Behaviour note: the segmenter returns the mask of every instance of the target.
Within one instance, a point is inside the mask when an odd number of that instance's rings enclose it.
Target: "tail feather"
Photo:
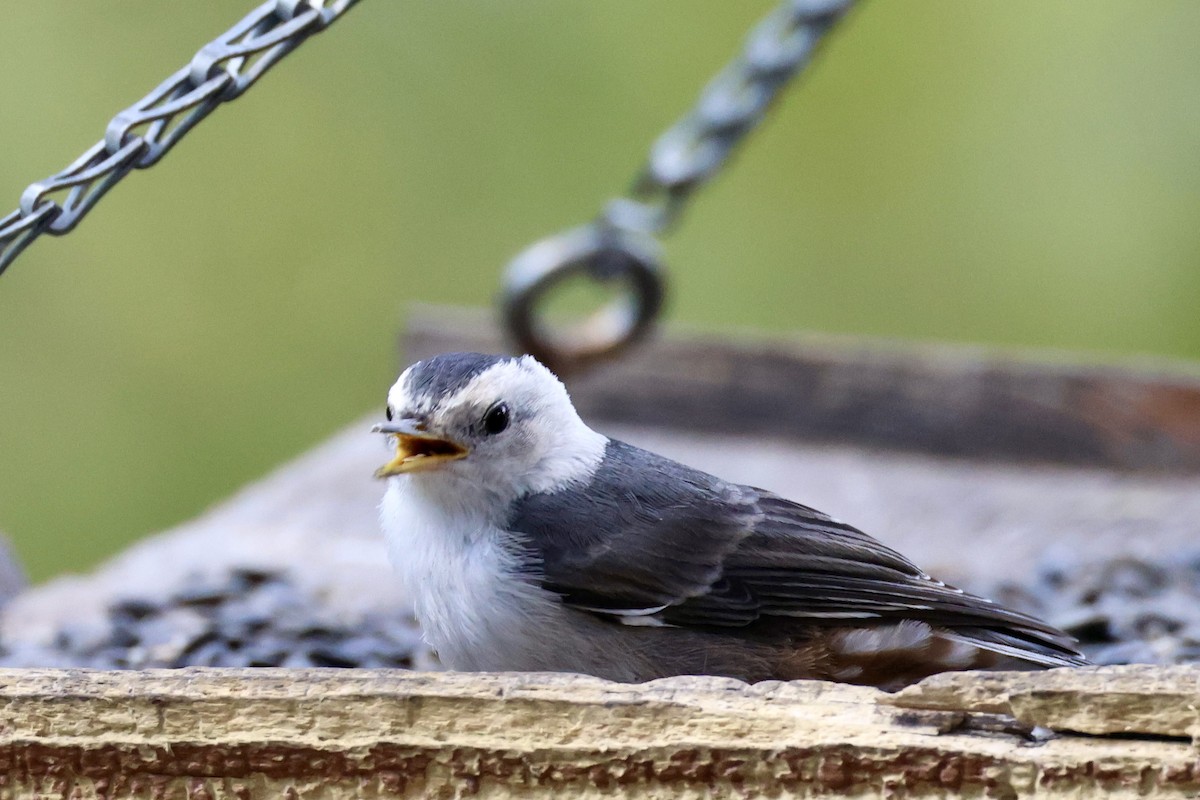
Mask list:
[[[1049,635],[1043,630],[972,628],[965,627],[939,631],[941,637],[1033,665],[1050,668],[1055,667],[1086,666],[1090,662],[1073,646],[1075,642],[1064,634]]]
[[[917,620],[906,620],[896,624],[834,629],[817,638],[826,657],[817,661],[825,668],[814,671],[808,662],[800,666],[811,671],[799,674],[787,674],[788,678],[811,677],[870,685],[893,691],[940,672],[976,669],[1020,669],[1083,666],[1089,662],[1073,648],[1069,637],[1056,631],[1037,628],[935,627]]]

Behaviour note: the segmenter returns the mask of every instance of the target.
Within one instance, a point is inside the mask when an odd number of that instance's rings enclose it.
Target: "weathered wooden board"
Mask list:
[[[1080,364],[1058,354],[1016,356],[983,349],[808,335],[769,340],[673,332],[595,371],[568,381],[581,411],[593,418],[645,426],[849,444],[983,460],[1005,460],[1154,471],[1200,473],[1200,364],[1140,361],[1128,364]],[[419,306],[411,313],[403,351],[412,358],[460,350],[505,351],[492,318],[480,312]]]
[[[566,675],[485,675],[318,670],[195,670],[136,673],[44,671],[0,672],[0,795],[89,800],[93,798],[518,797],[745,797],[884,796],[898,798],[997,797],[1195,797],[1200,791],[1200,750],[1187,738],[1133,732],[1120,739],[1038,731],[994,715],[995,704],[971,693],[969,679],[939,686],[936,710],[914,710],[873,689],[815,682],[749,685],[723,679],[683,678],[632,686]],[[991,675],[989,696],[1036,696],[1041,679],[1063,690],[1071,678],[1046,673]],[[1142,696],[1147,676],[1137,670],[1096,672],[1093,684],[1113,697]],[[1124,705],[1115,701],[1096,714],[1120,718]],[[1200,698],[1194,687],[1183,699],[1195,710]]]

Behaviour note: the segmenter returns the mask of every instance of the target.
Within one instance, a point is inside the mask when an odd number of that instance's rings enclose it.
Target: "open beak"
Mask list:
[[[382,479],[390,476],[436,468],[444,463],[464,458],[470,453],[466,447],[454,441],[432,435],[422,430],[423,426],[413,419],[399,419],[375,425],[371,431],[394,436],[397,444],[396,457],[375,472],[375,477]]]

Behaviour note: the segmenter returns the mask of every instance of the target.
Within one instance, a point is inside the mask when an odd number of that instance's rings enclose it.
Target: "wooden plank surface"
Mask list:
[[[941,685],[937,709],[904,708],[877,690],[816,682],[745,684],[724,679],[680,678],[632,686],[567,675],[487,675],[319,670],[193,670],[140,672],[0,671],[0,794],[68,798],[261,797],[665,797],[862,795],[912,798],[1137,796],[1193,798],[1200,790],[1200,752],[1188,738],[1130,732],[1120,739],[1036,730],[996,714],[994,705],[967,691],[956,705],[950,685]],[[1032,695],[1046,675],[1059,690],[1071,682],[1069,675],[1016,673],[989,677],[992,697]],[[1093,684],[1119,696],[1137,696],[1147,671],[1098,672]],[[1113,703],[1102,713],[1120,717],[1123,706]],[[1200,693],[1185,696],[1195,713]]]
[[[586,375],[567,381],[580,409],[587,417],[628,424],[856,445],[989,461],[1003,460],[1167,472],[1200,473],[1200,365],[1166,361],[1119,364],[1081,364],[1060,353],[1015,355],[974,348],[807,335],[773,339],[672,332]],[[456,308],[416,307],[410,315],[403,350],[410,359],[459,350],[506,351],[490,314]]]

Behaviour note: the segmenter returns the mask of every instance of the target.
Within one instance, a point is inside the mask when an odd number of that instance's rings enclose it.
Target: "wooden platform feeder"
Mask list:
[[[680,678],[633,686],[563,675],[503,675],[343,670],[0,671],[0,797],[143,798],[526,797],[1200,797],[1200,668],[1135,666],[1027,673],[939,675],[897,694],[817,682],[746,684],[719,678]],[[581,411],[598,428],[735,480],[761,485],[829,511],[895,546],[934,573],[971,586],[1033,569],[1048,545],[1103,555],[1155,555],[1200,543],[1200,371],[1186,365],[1083,365],[1060,358],[1015,358],[981,351],[822,339],[736,340],[675,334],[568,385]],[[5,636],[36,636],[69,613],[84,613],[78,592],[129,583],[139,566],[161,564],[156,580],[168,580],[178,558],[241,558],[258,536],[277,554],[305,548],[310,563],[331,535],[374,528],[369,468],[382,453],[363,424],[199,520],[125,555],[88,578],[34,590],[5,608]],[[437,308],[414,311],[405,344],[405,362],[440,351],[501,349],[481,315]],[[388,581],[381,548],[362,533],[363,562],[338,574],[359,596]]]

